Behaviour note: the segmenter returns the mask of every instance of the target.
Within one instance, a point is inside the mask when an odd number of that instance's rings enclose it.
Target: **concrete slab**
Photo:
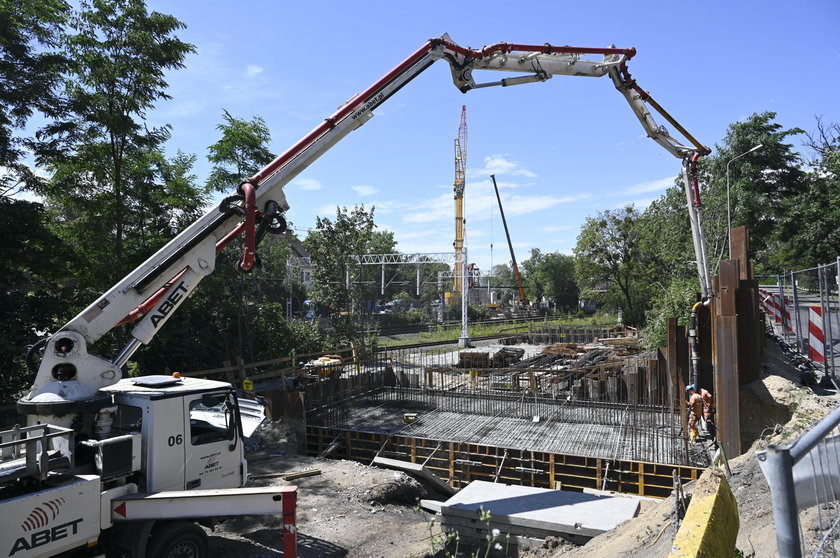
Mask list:
[[[558,531],[554,529],[542,529],[492,521],[482,523],[478,518],[472,519],[455,515],[448,515],[444,517],[441,513],[436,513],[435,518],[444,530],[457,530],[462,537],[473,537],[486,538],[494,529],[500,532],[499,538],[506,539],[509,534],[512,540],[520,538],[544,540],[548,537],[561,537],[581,546],[590,540],[591,536]]]
[[[421,464],[381,457],[375,457],[372,463],[380,466],[403,471],[418,478],[418,480],[425,481],[444,494],[454,494],[455,490],[449,485]]]
[[[491,520],[498,528],[515,526],[542,532],[552,532],[591,537],[613,529],[622,522],[631,519],[638,513],[640,505],[638,500],[593,495],[576,492],[499,484],[483,481],[473,481],[444,503],[440,511],[444,521],[451,515],[472,519],[479,517],[481,509],[491,514]]]
[[[421,499],[419,503],[420,508],[427,511],[434,513],[440,513],[442,507],[444,503],[440,501],[434,500],[425,499]]]

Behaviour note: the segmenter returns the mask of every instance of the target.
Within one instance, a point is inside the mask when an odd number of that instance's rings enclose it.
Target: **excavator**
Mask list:
[[[24,558],[52,556],[79,548],[118,556],[205,556],[207,549],[206,534],[194,525],[236,513],[282,514],[286,556],[295,556],[293,495],[269,490],[241,488],[247,480],[239,405],[230,384],[186,377],[152,376],[123,378],[130,357],[155,336],[206,276],[214,272],[217,254],[239,237],[245,238],[238,268],[250,273],[258,265],[257,245],[266,234],[282,232],[286,226],[284,215],[289,207],[282,188],[348,134],[369,121],[378,107],[437,60],[448,62],[455,87],[465,93],[482,88],[544,82],[557,75],[609,78],[637,117],[648,136],[681,161],[702,294],[711,294],[696,167],[697,159],[711,151],[696,141],[636,83],[627,65],[637,52],[632,48],[587,48],[541,44],[496,43],[477,49],[462,47],[446,35],[431,39],[362,92],[351,97],[342,107],[257,173],[243,181],[232,195],[201,217],[51,335],[32,347],[25,360],[35,374],[30,391],[18,401],[18,412],[27,417],[27,426],[0,433],[0,555]],[[105,358],[88,350],[111,330],[128,326],[130,341],[118,353]],[[654,121],[648,106],[668,121],[688,142],[680,143]],[[508,74],[495,81],[477,82],[480,70]],[[224,417],[222,428],[200,418],[215,414]]]

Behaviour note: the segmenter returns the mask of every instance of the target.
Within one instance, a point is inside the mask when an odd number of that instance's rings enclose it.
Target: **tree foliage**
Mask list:
[[[149,13],[141,0],[96,0],[82,3],[80,10],[69,19],[73,33],[64,38],[64,45],[72,61],[65,83],[68,115],[46,127],[43,135],[50,138],[52,149],[42,154],[42,160],[54,173],[44,192],[52,205],[61,210],[62,235],[87,261],[74,272],[96,290],[104,290],[138,264],[185,223],[193,220],[204,201],[190,179],[193,159],[182,154],[170,161],[162,153],[162,147],[170,134],[168,127],[149,128],[144,117],[157,101],[167,99],[165,71],[182,67],[185,56],[194,50],[192,45],[181,41],[173,34],[184,25],[173,17],[155,12]],[[174,180],[172,189],[164,182],[167,176]]]
[[[579,295],[579,289],[575,277],[575,257],[556,252],[543,253],[537,248],[533,248],[528,259],[522,263],[529,298],[533,301],[540,301],[545,296],[555,308],[566,311],[573,309],[577,306]]]
[[[225,109],[223,115],[224,122],[216,127],[222,134],[222,138],[209,147],[207,158],[213,165],[207,183],[208,188],[213,191],[228,192],[271,162],[273,157],[268,147],[270,140],[270,132],[262,117],[255,117],[248,121],[234,117]]]
[[[641,216],[631,205],[622,209],[600,212],[596,217],[587,219],[578,237],[575,252],[575,269],[577,281],[583,291],[591,296],[596,294],[609,309],[622,310],[626,323],[636,325],[643,323],[645,310],[649,296],[650,284],[639,239],[638,230]]]
[[[0,195],[10,195],[22,189],[35,189],[40,178],[22,161],[25,149],[34,149],[34,138],[18,135],[36,111],[49,118],[61,113],[62,104],[57,92],[62,72],[68,63],[68,58],[60,51],[59,46],[69,9],[67,3],[62,0],[6,0],[0,4],[0,102],[0,165],[6,169],[0,176]]]
[[[351,340],[360,311],[363,290],[359,279],[362,273],[361,266],[352,257],[359,258],[368,252],[368,248],[374,237],[374,208],[368,211],[362,206],[356,206],[351,210],[345,207],[337,207],[335,221],[325,217],[316,217],[316,229],[309,234],[304,242],[312,260],[313,299],[333,309],[332,322],[339,334]]]
[[[708,186],[702,201],[706,207],[707,233],[716,238],[726,238],[727,224],[727,166],[729,171],[729,210],[732,226],[745,226],[750,234],[752,254],[759,269],[771,269],[780,264],[776,260],[780,241],[789,236],[798,225],[789,218],[791,209],[802,200],[801,196],[808,189],[808,178],[799,155],[789,140],[803,133],[800,128],[784,129],[776,120],[776,112],[764,112],[751,115],[747,120],[730,125],[721,145],[716,145],[715,155],[701,161],[701,181]],[[726,247],[722,242],[720,251],[711,253],[715,255],[722,254]],[[747,155],[742,155],[759,145],[760,149]]]

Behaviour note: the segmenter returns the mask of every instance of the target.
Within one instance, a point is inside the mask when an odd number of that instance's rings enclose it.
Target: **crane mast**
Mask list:
[[[466,105],[462,105],[458,134],[454,141],[455,167],[454,193],[455,211],[455,240],[453,244],[455,253],[455,268],[453,292],[457,294],[462,293],[465,266],[464,257],[464,221],[463,212],[467,147]]]

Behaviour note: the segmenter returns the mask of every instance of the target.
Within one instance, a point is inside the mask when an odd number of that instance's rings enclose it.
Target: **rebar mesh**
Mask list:
[[[306,386],[307,420],[310,424],[337,429],[405,436],[592,457],[680,465],[707,466],[708,458],[702,447],[686,444],[673,387],[656,360],[641,355],[633,359],[607,359],[584,367],[579,355],[559,354],[549,362],[536,346],[518,345],[523,359],[502,368],[458,367],[465,362],[493,362],[503,347],[490,346],[470,351],[413,348],[379,355],[378,360],[345,367],[341,376]],[[528,367],[528,362],[541,364],[539,368]],[[407,422],[406,413],[414,415]]]

